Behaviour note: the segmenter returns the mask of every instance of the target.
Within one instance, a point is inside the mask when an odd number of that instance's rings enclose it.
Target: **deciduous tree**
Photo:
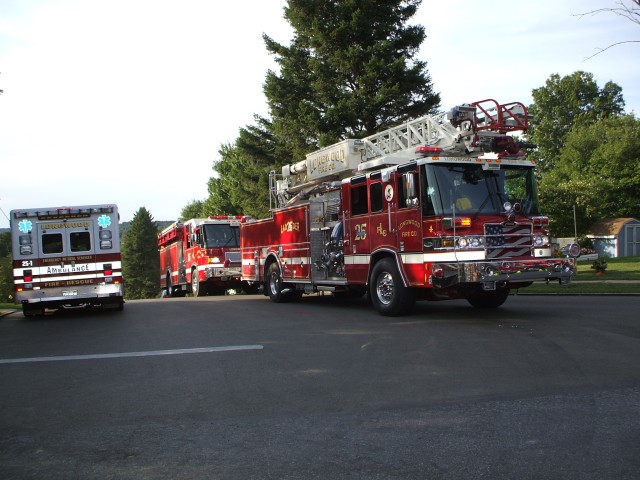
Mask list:
[[[544,211],[550,215],[554,234],[562,236],[572,236],[574,231],[573,222],[573,206],[576,206],[578,232],[583,233],[598,219],[612,217],[637,217],[640,207],[640,121],[632,115],[606,117],[586,126],[575,126],[566,136],[566,144],[557,160],[555,168],[544,175],[540,183],[541,199]]]
[[[542,173],[552,169],[565,144],[568,133],[575,127],[585,126],[605,117],[623,114],[624,104],[621,87],[609,80],[602,89],[598,86],[591,73],[577,71],[570,75],[563,77],[553,73],[547,80],[545,86],[533,90],[532,95],[534,102],[529,109],[533,117],[528,135],[528,139],[537,145],[537,150],[531,154],[538,162],[538,168]]]

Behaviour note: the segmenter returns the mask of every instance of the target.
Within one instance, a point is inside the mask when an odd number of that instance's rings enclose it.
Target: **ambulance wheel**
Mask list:
[[[200,284],[199,278],[197,270],[193,269],[191,277],[191,292],[194,297],[202,297],[206,295],[206,288]]]
[[[496,308],[505,303],[509,295],[509,289],[499,289],[491,291],[479,291],[467,297],[467,301],[473,306],[479,308]]]
[[[392,258],[384,258],[376,263],[372,271],[369,287],[370,299],[375,309],[381,314],[387,316],[399,316],[410,312],[413,308],[415,304],[415,293],[409,288],[404,286],[402,279],[395,263]]]

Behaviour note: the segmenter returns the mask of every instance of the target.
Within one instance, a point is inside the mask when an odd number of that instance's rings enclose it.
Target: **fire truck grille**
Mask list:
[[[240,263],[241,261],[241,256],[240,252],[225,252],[225,260],[227,260],[231,263]]]
[[[505,225],[501,224],[486,224],[485,227],[487,258],[494,258],[515,257],[530,254],[532,246],[532,226],[528,224]]]

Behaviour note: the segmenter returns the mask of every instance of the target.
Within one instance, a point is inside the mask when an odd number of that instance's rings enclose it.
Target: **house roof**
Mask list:
[[[587,232],[588,235],[597,237],[602,236],[608,236],[617,235],[625,224],[632,222],[640,223],[639,220],[632,218],[611,218],[609,219],[603,219],[596,222],[591,226]]]

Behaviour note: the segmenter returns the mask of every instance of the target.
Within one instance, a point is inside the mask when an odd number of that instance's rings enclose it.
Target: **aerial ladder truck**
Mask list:
[[[362,139],[348,139],[306,155],[306,159],[283,167],[280,174],[271,173],[270,185],[272,217],[241,224],[242,279],[264,287],[264,293],[276,302],[300,299],[304,293],[331,292],[337,296],[369,296],[374,307],[383,315],[401,315],[410,312],[417,300],[465,299],[475,307],[493,308],[505,303],[511,290],[527,287],[537,280],[567,284],[576,272],[575,261],[580,247],[573,243],[560,252],[549,231],[549,218],[540,212],[533,161],[527,158],[524,145],[511,134],[528,130],[529,114],[522,102],[502,104],[490,99],[459,106],[438,115],[428,115]]]

